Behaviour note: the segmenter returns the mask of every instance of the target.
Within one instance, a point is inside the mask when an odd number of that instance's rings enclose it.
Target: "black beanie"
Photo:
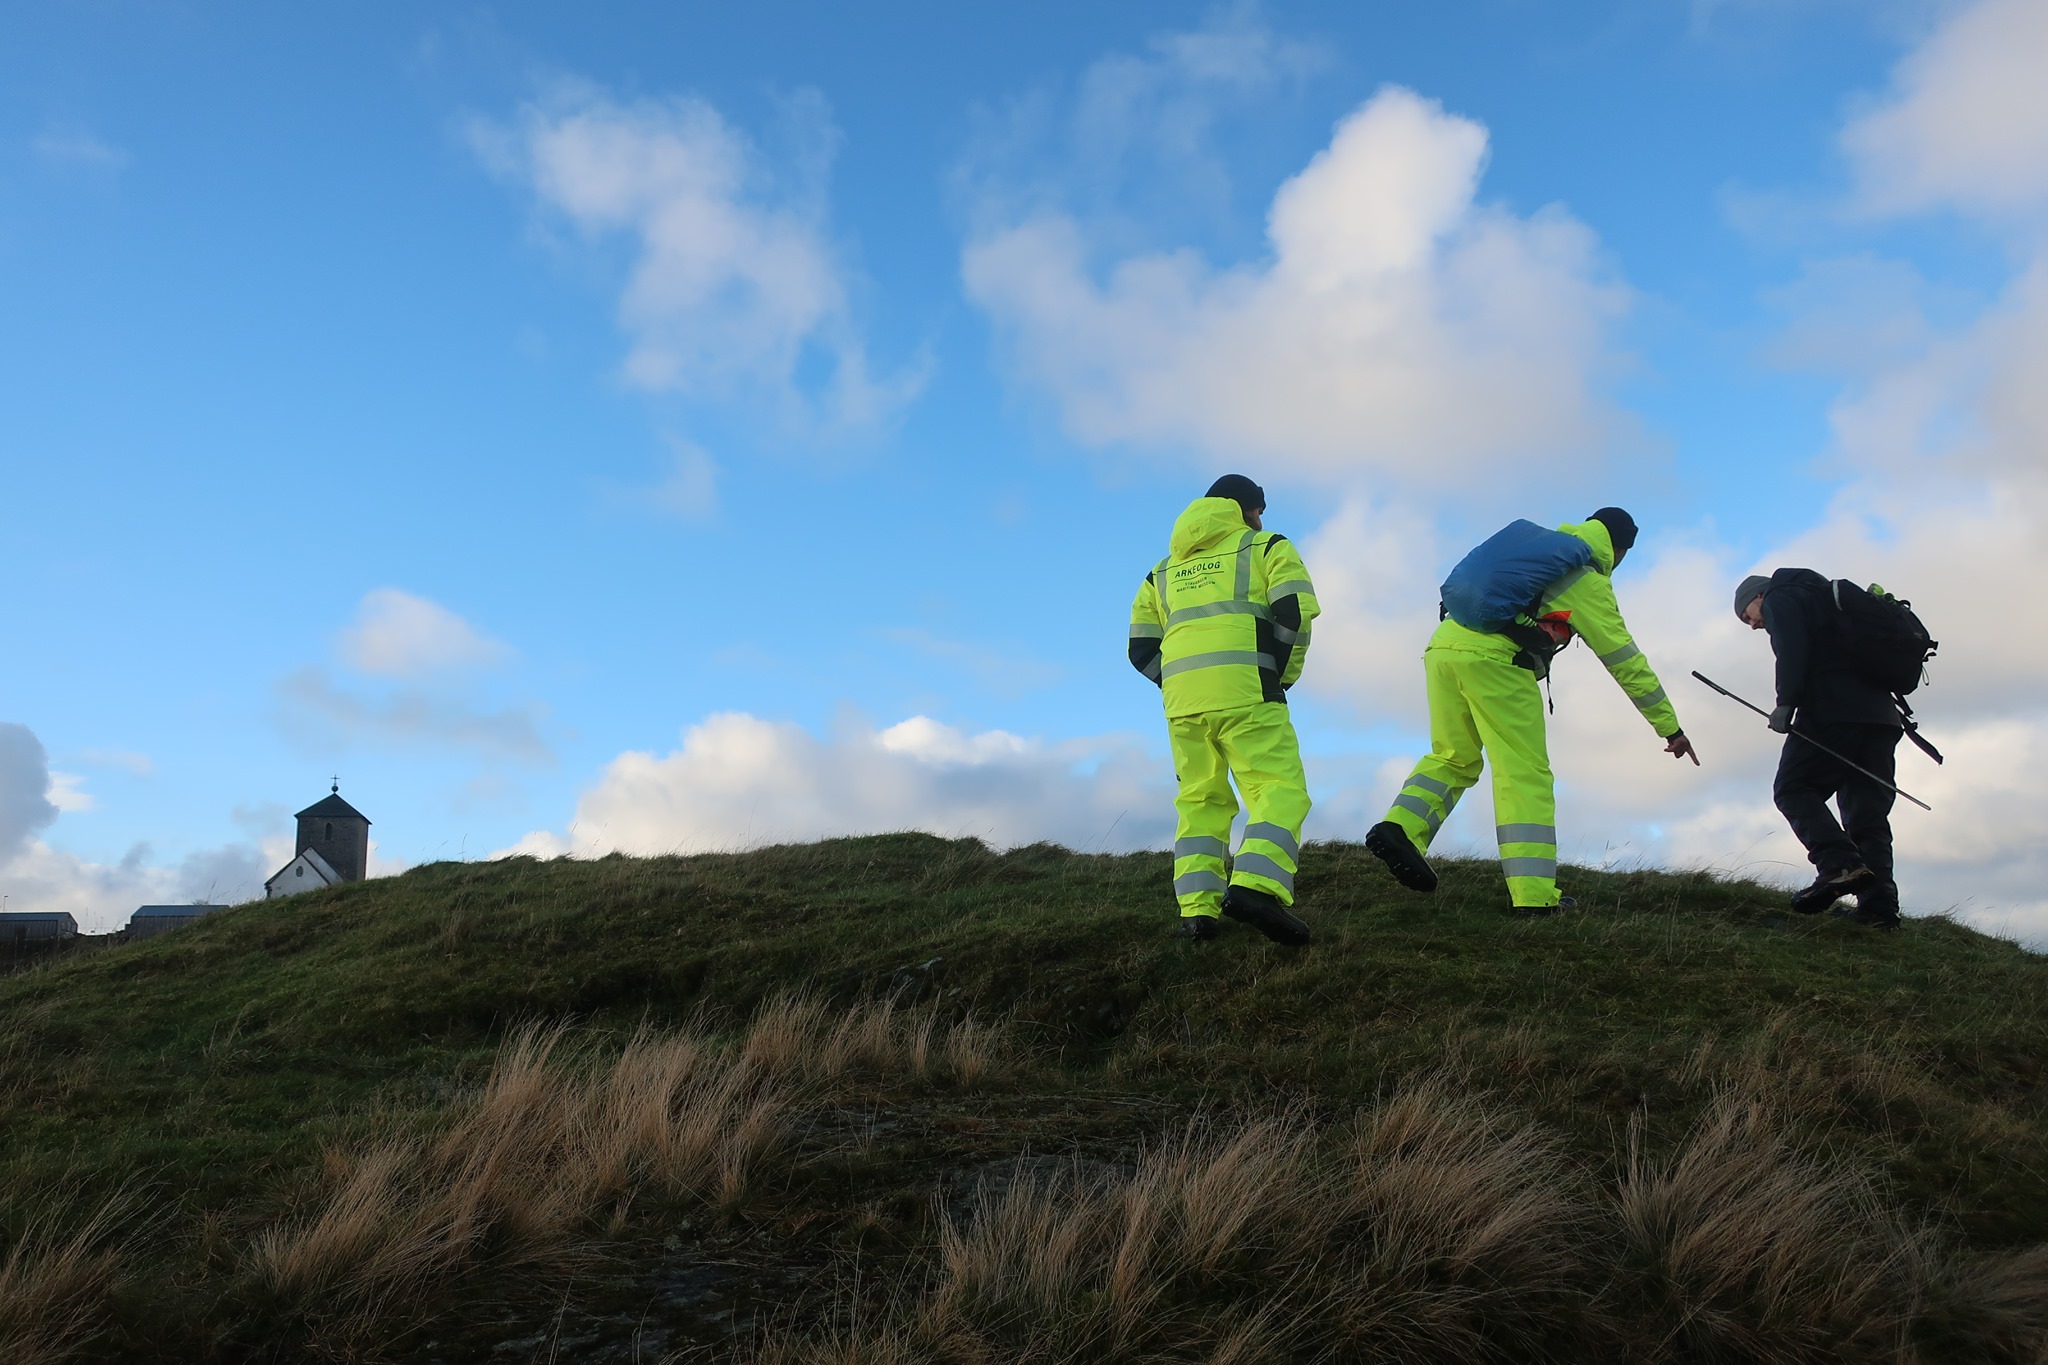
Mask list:
[[[1231,474],[1219,478],[1208,490],[1205,496],[1233,499],[1246,512],[1263,511],[1266,506],[1265,495],[1262,488],[1245,475]]]
[[[1605,507],[1593,513],[1589,519],[1600,522],[1608,530],[1617,563],[1636,542],[1639,528],[1628,512],[1617,507]]]

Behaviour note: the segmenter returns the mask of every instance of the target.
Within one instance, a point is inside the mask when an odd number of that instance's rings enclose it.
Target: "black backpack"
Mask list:
[[[1832,598],[1840,614],[1842,648],[1854,667],[1872,682],[1901,697],[1913,692],[1924,679],[1926,664],[1939,647],[1913,610],[1909,601],[1893,596],[1874,583],[1867,589],[1844,579],[1831,583]]]

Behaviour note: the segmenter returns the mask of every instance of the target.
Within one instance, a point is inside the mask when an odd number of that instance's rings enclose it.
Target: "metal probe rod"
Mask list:
[[[1932,811],[1931,806],[1892,783],[1855,763],[1796,728],[1788,728],[1788,733],[1804,740],[1832,758],[1925,810]],[[1715,691],[1743,705],[1768,721],[1770,713],[1723,687],[1696,670],[1692,670],[1692,676]]]

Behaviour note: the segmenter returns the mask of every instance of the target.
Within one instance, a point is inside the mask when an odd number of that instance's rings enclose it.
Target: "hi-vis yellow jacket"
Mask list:
[[[1680,732],[1680,724],[1663,685],[1632,638],[1622,616],[1610,580],[1614,559],[1611,536],[1602,522],[1564,523],[1556,529],[1585,541],[1592,549],[1592,564],[1569,572],[1545,588],[1539,598],[1540,616],[1563,623],[1584,640],[1656,733],[1666,739]],[[1474,631],[1446,618],[1432,637],[1429,648],[1449,649],[1510,661],[1520,649],[1508,636]]]
[[[1285,689],[1300,677],[1319,604],[1299,554],[1283,535],[1249,530],[1237,501],[1207,497],[1195,500],[1175,521],[1168,555],[1144,579],[1132,607],[1128,656],[1136,669],[1161,685],[1166,714],[1172,718],[1285,700]]]

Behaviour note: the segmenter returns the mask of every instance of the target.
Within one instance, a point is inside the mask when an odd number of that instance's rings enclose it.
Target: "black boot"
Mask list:
[[[1232,885],[1226,893],[1222,903],[1223,915],[1250,926],[1272,941],[1288,946],[1303,946],[1311,941],[1310,929],[1273,895],[1244,886]]]
[[[1882,931],[1895,930],[1901,925],[1898,900],[1895,893],[1867,892],[1858,896],[1858,905],[1853,909],[1837,908],[1833,913],[1837,917],[1862,926]]]
[[[1576,905],[1575,897],[1561,896],[1559,902],[1554,905],[1542,906],[1516,906],[1512,908],[1512,914],[1518,917],[1528,918],[1547,917],[1575,909]]]
[[[1392,821],[1382,821],[1371,828],[1365,839],[1365,847],[1382,861],[1396,880],[1409,889],[1421,892],[1433,892],[1439,883],[1437,875],[1414,845],[1406,831]]]
[[[1792,909],[1803,914],[1818,914],[1845,896],[1854,895],[1871,889],[1878,879],[1868,867],[1860,866],[1820,874],[1812,885],[1793,894],[1790,901]]]
[[[1178,939],[1204,942],[1216,939],[1220,933],[1220,926],[1217,917],[1206,915],[1184,915],[1173,937]]]

